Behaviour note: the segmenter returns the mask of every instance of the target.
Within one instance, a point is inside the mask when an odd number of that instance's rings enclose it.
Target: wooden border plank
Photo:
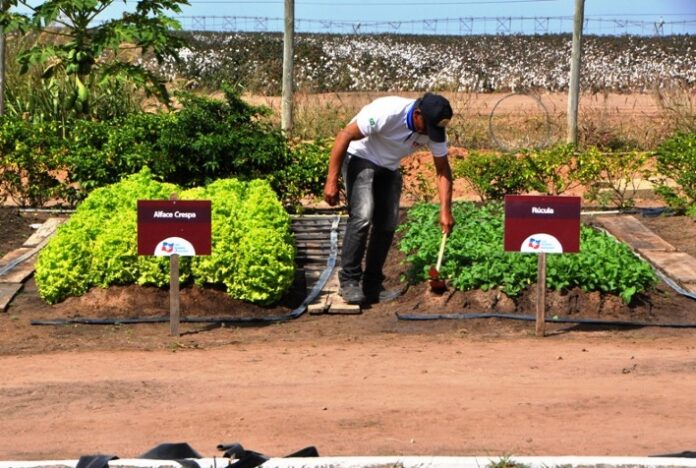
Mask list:
[[[0,312],[6,312],[7,308],[12,300],[15,296],[23,287],[23,283],[7,283],[5,284],[0,284]]]
[[[23,247],[35,247],[39,245],[42,241],[52,236],[60,225],[65,222],[66,218],[60,218],[54,217],[46,220],[28,239],[24,242]]]

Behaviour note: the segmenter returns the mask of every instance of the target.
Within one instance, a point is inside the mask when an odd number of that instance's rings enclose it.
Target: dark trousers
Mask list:
[[[398,221],[402,179],[400,170],[394,171],[378,166],[371,162],[354,156],[349,159],[347,155],[342,168],[342,175],[346,187],[349,216],[343,240],[341,262],[342,269],[339,274],[341,284],[354,281],[363,281],[363,290],[379,290],[385,277],[382,270],[390,248]],[[365,256],[365,269],[361,267]]]

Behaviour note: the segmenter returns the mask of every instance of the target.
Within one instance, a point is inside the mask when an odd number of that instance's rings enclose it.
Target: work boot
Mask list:
[[[367,304],[383,303],[392,301],[400,297],[403,293],[403,288],[401,288],[390,290],[385,289],[382,285],[375,287],[364,286],[363,291]]]
[[[360,304],[365,303],[366,299],[362,289],[357,281],[348,281],[340,285],[339,294],[347,304]]]

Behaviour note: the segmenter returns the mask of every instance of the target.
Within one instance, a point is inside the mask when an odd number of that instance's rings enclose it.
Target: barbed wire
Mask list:
[[[304,19],[295,19],[295,31],[299,33],[372,34],[456,35],[503,35],[526,34],[560,34],[572,32],[573,16],[537,17],[508,17],[468,17],[394,21],[359,21]],[[590,35],[691,35],[696,33],[696,20],[665,21],[661,19],[656,21],[626,19],[584,18],[584,33]],[[238,16],[181,16],[175,17],[186,31],[251,32],[282,32],[284,27],[284,19],[280,17]]]

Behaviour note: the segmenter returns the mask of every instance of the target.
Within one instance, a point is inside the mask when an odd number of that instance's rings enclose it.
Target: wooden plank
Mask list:
[[[305,255],[297,255],[294,260],[299,263],[318,263],[322,262],[325,263],[329,255],[320,255],[322,254],[314,255],[309,254]]]
[[[314,224],[298,223],[291,226],[291,230],[296,231],[307,230],[311,230],[324,231],[333,229],[333,223],[318,224]],[[339,230],[347,225],[347,223],[339,223],[337,227]]]
[[[344,314],[348,315],[359,314],[362,312],[360,305],[354,304],[349,304],[345,302],[341,296],[337,293],[334,293],[329,296],[330,307],[326,313],[329,314]]]
[[[658,236],[633,216],[600,216],[595,219],[595,221],[620,240],[628,244],[634,249],[642,252],[655,251],[675,251],[676,248]]]
[[[338,269],[335,269],[332,275],[327,282],[324,291],[328,291],[328,299],[329,307],[326,313],[331,314],[361,314],[361,309],[360,305],[354,304],[347,304],[343,299],[338,292],[340,287],[338,276]]]
[[[6,254],[0,261],[0,272],[11,266],[11,268],[3,274],[0,275],[0,283],[15,283],[24,281],[29,276],[33,273],[36,259],[36,254],[40,249],[37,247],[32,248],[26,247],[20,247]],[[19,263],[15,263],[22,258],[26,259]]]
[[[696,283],[696,258],[693,257],[683,252],[645,252],[644,255],[648,260],[659,268],[671,278],[683,284]]]
[[[66,218],[53,217],[46,220],[28,239],[24,242],[23,247],[34,247],[38,245],[43,241],[48,238],[52,236],[60,225],[65,222]]]
[[[0,259],[0,269],[5,267],[14,261],[15,261],[26,254],[27,255],[31,253],[32,251],[37,249],[26,247],[20,247],[8,253]]]
[[[321,242],[330,243],[332,233],[328,231],[326,232],[311,232],[297,232],[293,234],[293,236],[296,242]],[[343,240],[343,236],[340,233],[337,237],[337,241],[340,242]]]
[[[0,271],[24,258],[25,259],[11,268],[11,269],[0,276],[0,283],[18,283],[23,281],[33,273],[36,259],[36,254],[45,243],[55,232],[58,226],[64,222],[65,218],[54,217],[45,221],[37,231],[33,233],[21,247],[10,252],[0,259]]]
[[[15,296],[21,289],[24,285],[21,283],[9,283],[5,284],[0,284],[0,312],[6,312],[7,309],[10,303]]]
[[[295,243],[297,250],[302,251],[330,251],[331,247],[330,242],[321,242],[313,241],[309,243]]]
[[[328,300],[329,294],[322,291],[317,297],[308,307],[308,312],[313,315],[317,315],[326,313],[330,307],[330,303]]]
[[[6,273],[0,276],[0,284],[5,284],[20,283],[24,282],[27,278],[33,274],[35,269],[36,255],[33,256],[19,264]]]

